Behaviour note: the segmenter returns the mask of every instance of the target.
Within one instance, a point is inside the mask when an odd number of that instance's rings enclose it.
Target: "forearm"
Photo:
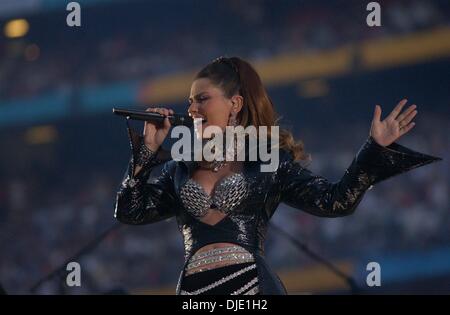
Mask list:
[[[131,178],[128,174],[128,170],[119,190],[116,197],[115,218],[124,223],[129,224],[146,224],[155,222],[174,216],[175,206],[173,187],[173,179],[170,170],[174,169],[167,162],[162,168],[154,169],[157,165],[140,167],[141,169],[136,176]]]
[[[373,138],[369,137],[360,150],[340,180],[335,183],[330,183],[326,178],[316,175],[291,160],[287,160],[282,163],[279,174],[282,199],[288,205],[301,209],[314,215],[332,217],[349,215],[354,212],[367,190],[380,181],[441,159],[414,151],[395,143],[385,147],[376,143]]]
[[[132,153],[127,169],[119,190],[116,195],[115,218],[124,223],[129,224],[143,224],[155,222],[169,216],[173,215],[172,210],[172,197],[171,190],[173,187],[170,175],[167,167],[155,169],[169,159],[165,151],[157,147],[148,147],[144,144],[143,137],[140,136],[129,127],[128,128]]]

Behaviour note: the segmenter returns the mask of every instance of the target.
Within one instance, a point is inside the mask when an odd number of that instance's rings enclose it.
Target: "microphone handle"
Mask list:
[[[121,109],[113,108],[113,112],[114,114],[127,117],[129,119],[144,121],[156,122],[163,123],[165,116],[158,113],[137,110]],[[193,120],[188,115],[178,114],[168,116],[170,122],[172,126],[183,125],[190,127],[193,125]]]

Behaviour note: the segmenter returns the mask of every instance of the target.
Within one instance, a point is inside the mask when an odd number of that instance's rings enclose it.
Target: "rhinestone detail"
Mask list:
[[[249,282],[245,285],[239,289],[230,294],[232,295],[238,295],[249,289],[251,287],[258,282],[258,277],[255,277]]]
[[[244,293],[244,295],[254,295],[258,293],[259,291],[259,287],[257,286]]]
[[[186,183],[182,188],[180,192],[180,196],[184,206],[190,213],[196,217],[202,217],[206,215],[209,209],[214,208],[226,214],[228,214],[238,206],[246,197],[248,193],[248,185],[244,177],[241,173],[236,173],[223,179],[218,183],[213,196],[208,195],[200,184],[191,178]]]
[[[235,278],[244,273],[256,268],[256,264],[253,264],[240,270],[232,274],[222,278],[219,280],[212,283],[205,287],[204,287],[192,292],[190,292],[182,290],[180,292],[181,295],[195,295],[203,293],[216,287],[230,280]]]
[[[227,247],[222,247],[213,249],[203,252],[193,255],[190,260],[192,262],[203,258],[212,256],[224,253],[235,252],[243,252],[248,253],[245,249],[240,246],[229,246]]]

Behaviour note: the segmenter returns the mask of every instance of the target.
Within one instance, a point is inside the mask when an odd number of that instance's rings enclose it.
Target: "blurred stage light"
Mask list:
[[[11,38],[17,38],[25,36],[28,32],[29,28],[29,23],[24,19],[17,19],[7,22],[4,28],[4,33],[6,37]]]
[[[329,89],[330,89],[328,84],[327,81],[319,79],[315,79],[306,81],[300,83],[298,87],[298,93],[301,97],[308,98],[316,98],[325,96],[329,93]]]
[[[45,144],[53,142],[58,139],[58,132],[56,128],[52,126],[36,126],[38,127],[33,127],[28,129],[25,133],[25,139],[28,144],[34,145]]]
[[[31,44],[26,47],[24,52],[25,58],[28,61],[34,61],[38,59],[40,55],[40,49],[38,45],[34,44]]]

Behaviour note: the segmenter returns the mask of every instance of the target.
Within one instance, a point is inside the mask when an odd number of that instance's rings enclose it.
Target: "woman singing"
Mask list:
[[[325,178],[314,174],[298,162],[306,158],[302,144],[294,141],[292,134],[286,131],[279,131],[279,166],[274,172],[260,172],[260,160],[209,161],[176,161],[164,155],[161,145],[168,134],[171,125],[168,118],[160,125],[146,122],[142,137],[129,128],[132,156],[125,177],[117,194],[115,217],[125,224],[149,224],[175,216],[184,241],[185,253],[185,263],[178,282],[176,293],[189,295],[206,294],[243,294],[247,295],[264,294],[287,294],[286,290],[276,274],[268,267],[264,259],[264,244],[268,222],[281,202],[320,217],[336,217],[349,215],[354,212],[367,190],[380,181],[441,159],[413,151],[394,142],[414,127],[413,119],[417,113],[415,104],[402,111],[407,101],[403,99],[385,119],[381,121],[381,108],[376,105],[369,136],[340,180],[333,184]],[[201,119],[204,123],[195,130],[197,138],[208,139],[212,136],[205,133],[206,126],[217,126],[223,130],[228,126],[277,126],[277,116],[273,105],[257,73],[249,63],[237,57],[229,58],[220,57],[203,68],[194,78],[191,88],[188,112],[191,117]],[[152,108],[147,111],[154,111],[167,116],[174,111],[163,108]]]

